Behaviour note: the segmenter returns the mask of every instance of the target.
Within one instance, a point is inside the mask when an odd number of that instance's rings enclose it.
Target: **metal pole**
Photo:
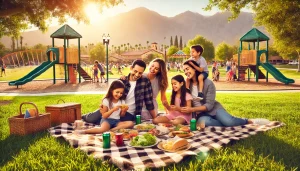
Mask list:
[[[78,56],[79,60],[78,58],[79,62],[78,60],[78,65],[77,69],[79,78],[79,83],[81,83],[81,80],[80,69],[79,69],[81,64],[80,61],[81,54],[80,43],[80,38],[78,38]]]
[[[106,44],[106,68],[107,80],[106,78],[108,84],[108,42],[104,43]]]
[[[266,59],[265,63],[269,62],[268,61],[268,41],[267,39],[266,50]],[[268,82],[268,71],[266,71],[266,82]]]
[[[53,84],[56,84],[56,76],[55,71],[56,73],[55,69],[55,65],[53,65]],[[52,47],[54,47],[54,38],[52,38]],[[54,52],[52,52],[52,60],[54,60]],[[59,60],[57,55],[56,58],[57,62]],[[50,54],[49,57],[48,61],[50,62]]]
[[[66,58],[66,40],[64,37],[64,64],[65,78],[65,83],[67,83],[67,71]]]

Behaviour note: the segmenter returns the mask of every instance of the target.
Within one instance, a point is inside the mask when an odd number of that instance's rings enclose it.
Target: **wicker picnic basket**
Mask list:
[[[63,123],[72,123],[76,120],[80,120],[81,118],[81,104],[71,102],[65,103],[65,101],[61,99],[59,99],[55,105],[49,105],[45,106],[45,110],[46,112],[51,114],[51,123],[53,126],[56,125]],[[61,101],[64,103],[59,103]]]
[[[11,117],[8,119],[9,123],[10,130],[10,134],[21,135],[25,135],[48,129],[49,128],[51,127],[51,122],[50,113],[46,113],[41,115],[39,114],[37,106],[33,103],[29,102],[24,102],[20,104],[19,110],[19,114],[20,115]],[[34,106],[36,110],[37,115],[35,117],[25,118],[24,119],[24,114],[22,114],[22,105],[24,105],[25,104],[30,104]]]

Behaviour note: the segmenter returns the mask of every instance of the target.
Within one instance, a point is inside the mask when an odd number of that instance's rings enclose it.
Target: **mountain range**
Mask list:
[[[110,44],[111,45],[119,46],[121,44],[125,44],[129,43],[134,46],[136,44],[141,44],[145,46],[147,41],[152,42],[156,42],[159,44],[170,44],[170,37],[173,36],[173,41],[177,34],[178,38],[182,35],[183,43],[187,43],[188,40],[193,38],[197,35],[200,35],[213,42],[215,46],[224,41],[225,42],[231,44],[237,44],[240,37],[253,28],[254,21],[252,13],[241,12],[238,18],[228,23],[228,17],[232,14],[228,12],[220,12],[210,16],[204,16],[198,13],[187,11],[172,17],[163,16],[155,12],[143,7],[139,7],[128,12],[119,14],[99,23],[92,25],[69,25],[80,34],[82,35],[81,44],[86,45],[89,43],[93,43],[102,42],[102,37],[103,33],[109,33],[111,37]],[[51,46],[52,42],[50,35],[57,30],[60,26],[55,27],[50,27],[46,33],[42,33],[40,30],[26,32],[22,33],[23,38],[23,45],[32,46],[39,43]],[[2,37],[1,42],[7,47],[11,47],[11,38],[7,37]],[[55,45],[62,45],[64,41],[55,39]],[[262,26],[257,28],[269,36],[269,35]],[[77,40],[70,40],[70,44],[77,45]]]

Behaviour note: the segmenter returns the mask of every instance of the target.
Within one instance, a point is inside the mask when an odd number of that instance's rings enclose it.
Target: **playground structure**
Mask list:
[[[47,60],[46,54],[44,52],[46,51],[42,49],[27,49],[29,50],[25,50],[11,53],[6,55],[1,58],[2,59],[0,62],[3,62],[6,66],[11,68],[23,66],[38,65]]]
[[[276,68],[271,64],[268,61],[268,44],[269,38],[264,34],[257,29],[253,28],[243,36],[240,39],[240,46],[237,54],[233,56],[233,61],[238,63],[238,80],[245,80],[246,71],[247,69],[248,77],[248,81],[250,81],[250,74],[251,70],[255,75],[256,81],[257,83],[259,79],[266,79],[266,82],[268,82],[268,73],[269,73],[277,80],[286,84],[294,83],[295,81],[286,77]],[[259,45],[260,41],[266,41],[266,49],[264,50],[260,50]],[[248,50],[243,50],[242,48],[243,42],[248,42]],[[266,70],[266,74],[263,73],[259,68],[260,66],[264,68]],[[253,50],[251,50],[250,42],[254,43],[253,44]]]
[[[44,62],[32,71],[23,77],[15,81],[9,82],[9,86],[17,86],[25,84],[31,81],[37,77],[50,68],[53,67],[53,84],[57,83],[56,82],[55,65],[58,64],[63,64],[64,67],[65,83],[71,82],[72,83],[76,83],[77,78],[76,77],[78,71],[78,76],[79,84],[81,81],[81,76],[86,80],[93,80],[80,65],[80,38],[83,37],[68,25],[64,25],[50,36],[52,39],[52,45],[53,47],[48,49],[46,53],[47,57],[47,61]],[[54,47],[54,38],[64,39],[64,46],[59,48]],[[78,48],[69,48],[69,39],[78,39]],[[66,45],[67,42],[67,47]]]

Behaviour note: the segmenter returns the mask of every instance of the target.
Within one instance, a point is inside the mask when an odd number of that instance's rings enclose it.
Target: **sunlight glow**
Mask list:
[[[94,23],[98,21],[100,16],[100,12],[99,9],[96,4],[92,3],[89,3],[85,8],[85,12],[90,21],[90,23]]]

